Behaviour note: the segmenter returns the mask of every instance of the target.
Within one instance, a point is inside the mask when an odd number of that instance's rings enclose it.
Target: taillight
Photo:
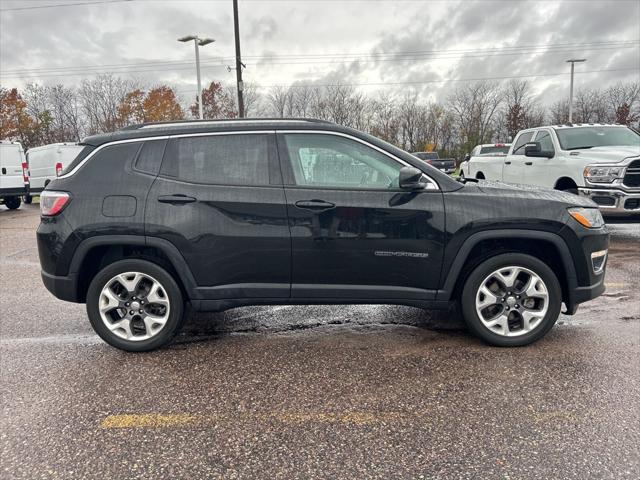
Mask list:
[[[50,191],[44,190],[40,195],[40,207],[41,215],[46,216],[54,216],[59,214],[66,206],[70,201],[70,196],[67,192]]]
[[[58,177],[62,175],[62,173],[63,167],[61,162],[57,162],[55,166],[56,177]]]
[[[427,163],[431,165],[433,164],[433,161],[431,160],[426,160],[426,164]]]
[[[26,185],[30,184],[29,183],[29,176],[28,165],[26,162],[22,162],[22,166],[23,182]]]

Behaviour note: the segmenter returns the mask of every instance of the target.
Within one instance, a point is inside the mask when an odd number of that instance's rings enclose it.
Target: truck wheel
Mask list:
[[[560,314],[562,299],[562,292],[558,279],[552,270],[543,262],[532,256],[518,253],[507,253],[494,256],[480,264],[467,278],[462,292],[461,303],[464,318],[470,330],[489,344],[502,347],[527,345],[543,337],[554,325]]]
[[[169,343],[181,328],[184,308],[182,293],[173,277],[164,269],[149,261],[133,259],[118,261],[102,269],[91,281],[87,294],[87,311],[91,324],[95,331],[104,341],[117,348],[132,352],[150,351]]]
[[[33,197],[30,195],[25,195],[23,198],[24,203],[27,204],[32,204]]]
[[[20,197],[7,197],[4,199],[4,203],[8,209],[14,210],[19,208],[20,207],[21,201]]]

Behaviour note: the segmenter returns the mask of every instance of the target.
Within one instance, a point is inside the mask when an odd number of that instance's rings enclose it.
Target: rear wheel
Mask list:
[[[12,210],[17,209],[20,207],[21,201],[20,197],[7,197],[4,199],[4,203],[7,208]]]
[[[107,266],[94,277],[87,292],[87,310],[91,324],[98,335],[112,346],[128,351],[137,352],[153,350],[170,342],[180,329],[183,318],[183,298],[177,283],[167,271],[155,264],[144,260],[122,260]]]
[[[555,274],[545,263],[530,255],[515,253],[496,255],[483,262],[470,274],[465,283],[461,299],[463,314],[466,322],[471,331],[490,344],[498,346],[521,346],[529,344],[543,337],[554,325],[560,314],[562,298],[561,287]]]

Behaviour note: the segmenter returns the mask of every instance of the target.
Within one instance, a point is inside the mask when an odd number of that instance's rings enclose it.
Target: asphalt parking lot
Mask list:
[[[192,316],[176,344],[149,354],[128,354],[105,345],[92,333],[83,305],[65,303],[52,297],[41,284],[34,232],[38,222],[38,205],[30,205],[11,212],[0,206],[0,385],[2,409],[0,464],[2,478],[480,478],[586,478],[637,479],[640,475],[640,298],[640,224],[613,226],[606,295],[580,308],[576,316],[562,318],[546,338],[531,346],[514,350],[487,347],[454,324],[447,327],[446,318],[409,308],[383,306],[242,308],[221,314]]]

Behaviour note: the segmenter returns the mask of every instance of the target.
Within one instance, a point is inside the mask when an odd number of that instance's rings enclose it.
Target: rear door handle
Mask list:
[[[506,161],[504,163],[507,165],[509,165],[513,162],[509,161]]]
[[[181,194],[176,194],[174,195],[166,195],[158,197],[158,201],[162,203],[175,204],[183,204],[196,202],[197,199],[193,197]]]
[[[534,163],[530,161],[529,162],[525,162],[525,165],[531,165]]]
[[[295,206],[302,209],[311,210],[327,210],[335,208],[335,204],[321,200],[317,200],[312,200],[296,201]]]

